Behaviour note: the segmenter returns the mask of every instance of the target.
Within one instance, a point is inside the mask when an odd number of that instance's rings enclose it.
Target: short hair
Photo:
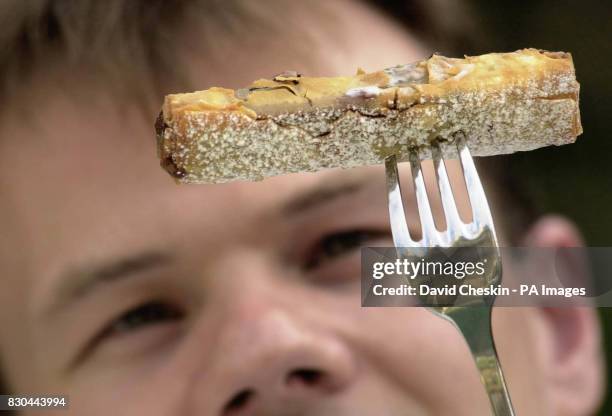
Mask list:
[[[461,0],[438,0],[416,1],[386,0],[367,0],[368,3],[382,11],[390,18],[399,22],[408,30],[414,34],[431,49],[441,53],[454,54],[472,54],[480,51],[485,43],[486,36],[484,36],[482,26],[477,24],[477,13],[471,7],[469,3]]]
[[[288,32],[287,26],[294,32],[300,28],[283,21],[288,12],[295,8],[313,9],[317,16],[325,16],[325,0],[287,3],[283,0],[104,0],[5,0],[0,8],[0,99],[5,101],[30,81],[34,75],[43,71],[47,73],[73,71],[92,74],[91,79],[101,81],[122,91],[130,91],[130,96],[137,96],[145,92],[154,94],[155,100],[169,91],[189,90],[189,83],[179,64],[181,38],[187,27],[212,28],[221,37],[237,32],[266,33],[278,36]],[[416,0],[406,1],[383,0],[366,2],[396,18],[424,40],[429,41],[439,50],[458,51],[457,44],[461,42],[465,52],[466,38],[476,39],[467,28],[468,24],[458,0]],[[206,53],[216,39],[202,35],[202,53]]]

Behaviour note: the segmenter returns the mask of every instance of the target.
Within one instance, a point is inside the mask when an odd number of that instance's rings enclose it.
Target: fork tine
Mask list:
[[[445,236],[447,244],[448,243],[452,242],[462,234],[464,228],[464,224],[460,218],[458,210],[456,206],[454,195],[448,177],[445,164],[443,159],[441,150],[438,146],[434,146],[432,150],[437,181],[447,226]]]
[[[495,239],[495,232],[491,212],[488,205],[487,199],[472,158],[468,148],[465,142],[464,138],[460,137],[457,142],[458,149],[466,186],[472,210],[473,217],[472,226],[476,232],[485,226],[489,228]]]
[[[415,152],[410,152],[410,162],[412,171],[412,175],[416,196],[419,215],[421,222],[422,234],[422,238],[421,242],[423,247],[430,247],[440,243],[438,233],[434,221],[427,194],[420,163],[418,156]]]
[[[385,159],[386,176],[387,184],[389,212],[391,228],[393,238],[395,247],[399,248],[404,247],[416,247],[419,245],[411,238],[406,220],[399,179],[397,164],[395,154]]]

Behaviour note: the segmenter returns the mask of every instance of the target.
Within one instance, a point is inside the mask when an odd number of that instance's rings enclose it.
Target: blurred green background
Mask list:
[[[589,246],[612,246],[612,143],[609,124],[612,120],[612,47],[612,1],[577,0],[553,1],[534,0],[525,2],[504,0],[500,1],[470,0],[478,20],[478,25],[485,34],[482,45],[477,45],[483,51],[508,51],[526,47],[533,47],[551,50],[570,51],[573,56],[578,80],[581,85],[580,103],[584,133],[574,145],[543,149],[512,156],[512,168],[521,171],[524,185],[533,196],[538,207],[544,210],[561,213],[573,219],[581,228]],[[600,308],[603,323],[608,361],[608,373],[612,375],[612,309]],[[609,385],[607,399],[599,414],[612,415],[612,390]]]

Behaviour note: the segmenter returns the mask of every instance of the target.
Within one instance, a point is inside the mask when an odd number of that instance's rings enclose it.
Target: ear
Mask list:
[[[578,247],[584,246],[584,241],[582,236],[575,224],[566,218],[558,215],[547,215],[542,217],[532,225],[523,238],[523,245],[535,247],[551,247],[555,248]]]
[[[558,308],[538,308],[538,337],[545,380],[554,415],[578,416],[594,414],[602,398],[604,374],[599,322],[596,312],[593,308],[583,307],[562,307]],[[575,225],[565,218],[558,216],[545,216],[535,223],[525,236],[524,245],[531,247],[548,247],[559,248],[583,246],[583,238]],[[574,267],[581,267],[574,259],[566,259]],[[578,274],[589,273],[585,270],[577,271]]]

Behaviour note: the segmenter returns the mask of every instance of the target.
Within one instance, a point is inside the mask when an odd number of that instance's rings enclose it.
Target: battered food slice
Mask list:
[[[387,156],[395,154],[400,162],[408,159],[410,151],[417,151],[421,159],[431,158],[431,145],[439,145],[445,157],[456,157],[455,140],[459,133],[465,138],[473,156],[484,156],[530,150],[544,146],[571,143],[582,132],[578,102],[579,86],[570,53],[526,49],[508,53],[494,53],[460,59],[435,55],[425,60],[369,73],[359,70],[355,76],[339,77],[308,77],[289,71],[270,79],[259,79],[247,88],[234,90],[217,87],[192,93],[167,95],[156,125],[158,152],[162,166],[180,183],[220,183],[235,180],[256,180],[275,175],[337,167],[345,168],[382,163]]]

